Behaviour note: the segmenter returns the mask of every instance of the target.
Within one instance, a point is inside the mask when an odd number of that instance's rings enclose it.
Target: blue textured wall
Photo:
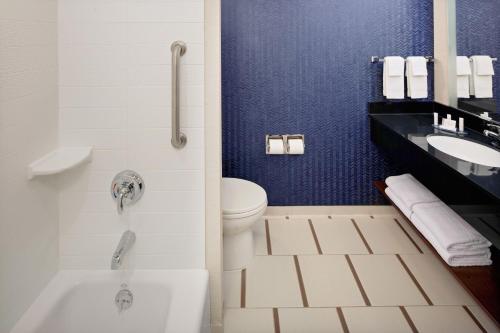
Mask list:
[[[381,202],[371,182],[391,174],[391,170],[369,138],[368,102],[382,100],[381,74],[383,66],[370,64],[370,55],[433,55],[433,33],[432,0],[222,0],[223,175],[255,181],[266,189],[271,205],[320,205],[371,204]],[[306,140],[306,154],[301,156],[265,156],[265,136],[269,134],[304,133]]]
[[[457,0],[456,6],[457,8],[457,54],[466,56],[477,55],[489,55],[493,57],[500,57],[500,0]],[[500,61],[495,64],[496,75],[494,77],[494,97],[496,98],[497,110],[500,105]]]

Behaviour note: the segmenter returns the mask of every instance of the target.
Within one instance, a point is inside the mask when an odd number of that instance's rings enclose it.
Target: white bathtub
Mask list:
[[[190,333],[209,332],[208,299],[208,273],[204,270],[156,270],[110,271],[62,271],[57,274],[15,326],[10,333],[176,333]],[[115,303],[115,296],[124,285],[133,293],[133,302],[130,308],[119,313]]]

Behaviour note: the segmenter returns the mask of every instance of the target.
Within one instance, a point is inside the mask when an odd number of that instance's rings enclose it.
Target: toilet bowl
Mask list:
[[[265,190],[260,186],[249,181],[235,178],[222,178],[222,203],[223,225],[223,244],[224,270],[236,270],[245,268],[254,256],[254,240],[252,228],[259,219],[264,213],[267,207],[267,196]]]

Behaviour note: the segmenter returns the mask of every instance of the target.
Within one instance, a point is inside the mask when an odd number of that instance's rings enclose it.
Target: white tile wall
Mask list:
[[[137,232],[137,242],[127,263],[137,268],[198,268],[204,266],[204,171],[203,86],[204,82],[203,47],[203,0],[59,0],[59,70],[60,140],[63,145],[93,145],[95,149],[92,163],[61,176],[60,215],[60,244],[61,266],[65,268],[108,268],[111,255],[123,231],[129,228]],[[177,39],[187,43],[187,53],[181,58],[181,125],[188,138],[188,145],[182,150],[176,150],[170,144],[171,59],[170,44]],[[133,169],[145,178],[146,190],[141,201],[123,216],[118,216],[109,193],[110,182],[115,174],[123,169]]]
[[[26,175],[27,165],[56,147],[58,119],[57,98],[57,6],[56,0],[17,0],[15,1],[0,1],[0,182],[2,186],[0,193],[0,332],[8,332],[17,320],[28,307],[58,269],[58,220],[57,189],[51,180],[36,179],[28,182]]]

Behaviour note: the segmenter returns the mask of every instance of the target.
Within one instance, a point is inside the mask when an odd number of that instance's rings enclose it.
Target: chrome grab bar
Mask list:
[[[179,77],[180,61],[179,63],[180,56],[184,55],[186,51],[186,44],[181,41],[176,41],[171,44],[172,60],[172,98],[171,96],[172,104],[172,122],[171,120],[172,135],[171,142],[173,146],[178,149],[182,148],[186,145],[187,141],[187,137],[180,130],[180,117],[179,113],[180,111],[179,102],[180,98],[179,91],[180,85],[179,81]]]

